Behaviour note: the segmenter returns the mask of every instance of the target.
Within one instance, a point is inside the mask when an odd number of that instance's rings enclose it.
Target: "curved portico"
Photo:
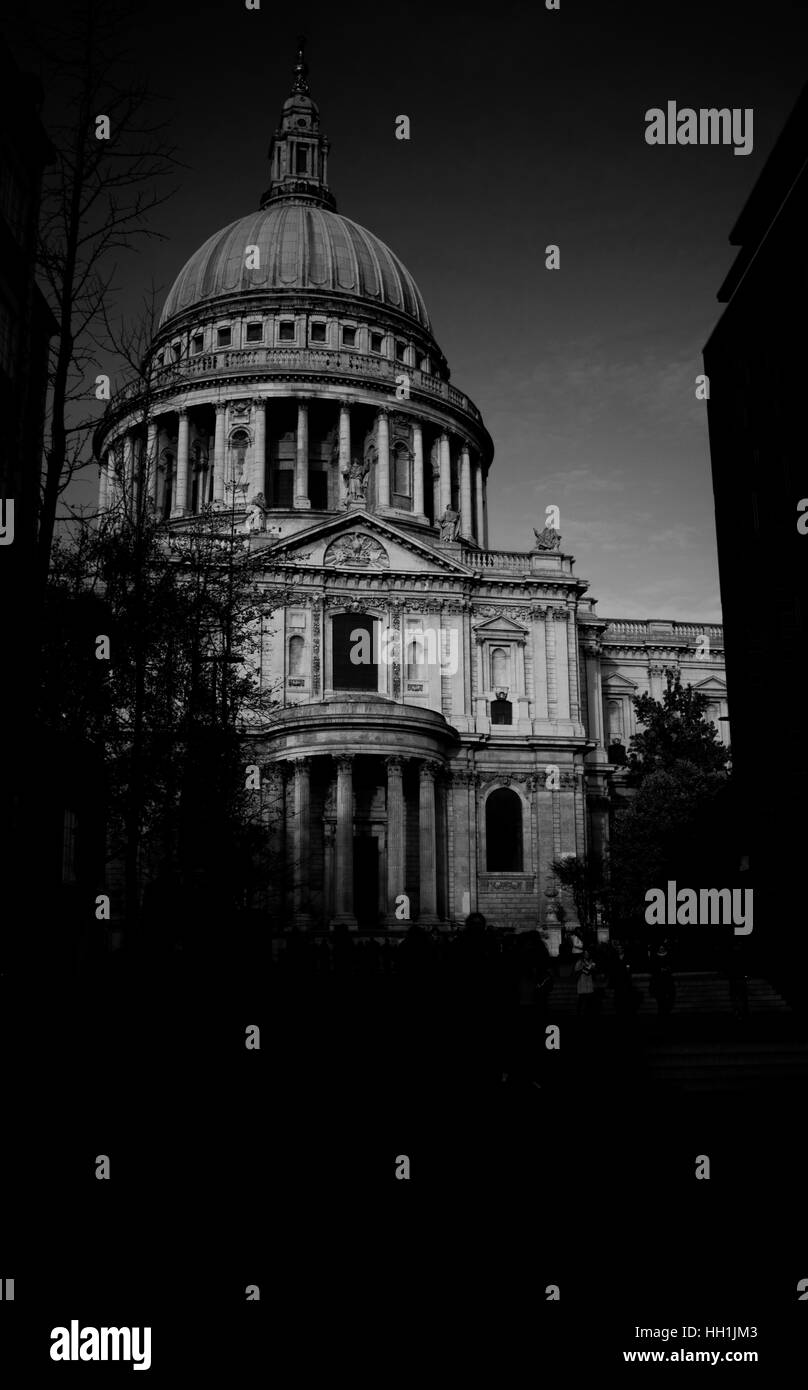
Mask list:
[[[333,700],[290,708],[259,736],[265,749],[271,802],[278,807],[277,823],[286,827],[285,844],[275,846],[286,867],[281,881],[273,884],[275,905],[301,929],[320,919],[352,929],[396,926],[413,918],[429,926],[447,918],[447,822],[442,779],[460,738],[437,712],[399,705],[381,698]]]

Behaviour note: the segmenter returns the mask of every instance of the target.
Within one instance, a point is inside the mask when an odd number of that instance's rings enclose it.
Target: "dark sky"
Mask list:
[[[265,151],[290,84],[297,32],[307,33],[311,88],[332,146],[328,175],[341,212],[373,230],[396,251],[419,283],[455,382],[476,400],[497,447],[489,488],[491,547],[529,549],[548,503],[560,506],[563,538],[605,616],[720,619],[705,407],[694,398],[702,348],[721,310],[714,296],[735,254],[726,239],[806,77],[808,22],[804,4],[679,0],[561,0],[560,12],[546,11],[542,0],[471,7],[406,3],[280,6],[267,0],[250,12],[241,0],[143,4],[133,38],[134,66],[171,99],[173,135],[186,164],[179,193],[156,217],[168,239],[120,262],[121,308],[132,313],[152,277],[167,290],[187,258],[212,232],[253,209],[268,181]],[[674,99],[680,107],[752,107],[755,149],[747,158],[726,147],[654,147],[645,143],[645,111]],[[561,271],[546,271],[544,247],[560,244]],[[394,139],[396,114],[411,118],[410,143]]]

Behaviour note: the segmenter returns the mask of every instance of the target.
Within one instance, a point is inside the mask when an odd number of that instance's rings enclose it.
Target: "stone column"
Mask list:
[[[187,509],[189,450],[189,417],[187,409],[179,409],[179,418],[177,459],[177,465],[174,492],[171,512],[172,516],[182,515]]]
[[[653,663],[648,666],[649,676],[649,692],[652,698],[657,701],[661,701],[663,696],[664,688],[664,667],[659,663]]]
[[[350,407],[347,400],[342,400],[340,404],[339,421],[339,454],[338,458],[339,478],[339,486],[338,493],[341,507],[347,505],[348,497],[348,481],[344,474],[350,467],[351,457],[351,430]]]
[[[387,757],[385,761],[387,769],[387,903],[386,912],[388,925],[396,925],[395,907],[397,896],[406,892],[404,883],[405,865],[403,777],[403,759],[399,757]]]
[[[570,611],[568,633],[569,690],[570,696],[570,713],[572,721],[581,722],[581,708],[579,684],[577,625]]]
[[[135,441],[134,434],[130,431],[125,435],[124,448],[123,495],[127,507],[132,508],[135,500]]]
[[[483,490],[483,468],[482,459],[478,457],[474,471],[475,479],[476,525],[476,539],[481,548],[484,544],[485,528],[485,520]]]
[[[556,638],[554,622],[554,610],[549,607],[545,610],[544,617],[547,687],[548,719],[554,719],[558,718],[558,688],[556,664]]]
[[[353,755],[337,756],[337,811],[335,885],[335,915],[332,925],[344,925],[356,930],[357,924],[353,909],[353,799],[352,776]]]
[[[420,423],[414,423],[413,428],[413,511],[415,515],[424,515],[424,469],[422,428]]]
[[[433,513],[435,525],[439,524],[441,518],[440,501],[440,472],[439,463],[434,462],[432,466],[433,500]]]
[[[293,505],[295,509],[310,509],[311,503],[308,494],[308,451],[309,447],[308,402],[299,399],[298,405],[296,457],[295,461],[294,494]]]
[[[281,914],[284,906],[284,889],[286,878],[286,867],[284,857],[286,806],[285,808],[285,764],[279,762],[268,765],[262,778],[262,816],[268,841],[269,853],[269,880],[267,886],[267,906],[276,916]]]
[[[484,549],[488,550],[489,546],[488,525],[487,494],[487,479],[483,478],[483,537],[482,542]]]
[[[419,862],[420,896],[419,924],[435,924],[437,920],[437,860],[436,825],[435,781],[438,764],[425,759],[419,766]]]
[[[110,486],[110,477],[112,466],[113,453],[111,449],[108,449],[101,460],[99,479],[98,510],[102,513],[107,509]]]
[[[310,839],[310,758],[302,757],[293,760],[294,776],[293,894],[295,925],[306,928],[310,922],[307,906],[309,891],[310,868],[309,863]]]
[[[226,405],[222,403],[216,405],[216,420],[215,424],[213,498],[214,503],[223,501],[225,494],[226,426]]]
[[[440,436],[439,447],[440,491],[440,509],[439,516],[443,517],[447,507],[451,506],[451,475],[450,446],[448,434],[444,433]]]
[[[266,480],[265,476],[266,462],[266,400],[260,397],[253,400],[254,415],[254,435],[253,454],[250,485],[247,492],[246,501],[250,501],[259,493],[266,494]]]
[[[608,756],[605,749],[600,657],[601,648],[598,640],[590,638],[585,645],[585,658],[587,689],[587,701],[589,717],[589,737],[595,740],[597,745],[591,756],[594,762],[605,762]]]
[[[390,506],[390,462],[389,439],[389,421],[387,409],[381,408],[377,416],[377,456],[376,503],[378,508]]]
[[[146,456],[144,474],[144,486],[148,495],[154,499],[156,504],[157,470],[158,462],[158,427],[156,419],[151,419],[148,424],[147,431]]]
[[[460,459],[460,491],[461,535],[466,538],[471,538],[473,533],[472,517],[471,464],[468,444],[464,442],[461,448]]]

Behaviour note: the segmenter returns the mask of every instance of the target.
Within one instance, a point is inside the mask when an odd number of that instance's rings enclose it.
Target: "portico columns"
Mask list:
[[[475,480],[476,515],[477,524],[476,529],[476,538],[479,546],[483,547],[485,543],[485,517],[483,487],[483,468],[482,459],[478,457],[474,468]]]
[[[419,862],[420,896],[419,924],[433,924],[437,922],[437,856],[436,831],[435,780],[438,764],[425,759],[419,765]]]
[[[482,543],[486,551],[489,547],[488,528],[487,493],[487,482],[485,476],[483,479],[483,538]]]
[[[188,476],[189,448],[189,418],[187,409],[179,409],[179,419],[176,479],[171,512],[172,516],[182,515],[185,511],[187,506]]]
[[[108,502],[110,477],[112,468],[112,450],[108,449],[103,456],[100,467],[98,507],[99,511],[103,513],[107,508]]]
[[[471,538],[473,534],[472,515],[471,464],[468,445],[463,442],[460,455],[460,503],[461,523],[460,527],[461,535],[465,538]]]
[[[308,889],[310,874],[309,858],[310,832],[310,758],[302,757],[293,760],[294,774],[293,873],[293,894],[295,923],[299,926],[309,926],[309,915],[307,911]]]
[[[414,423],[413,428],[413,510],[415,515],[424,515],[424,470],[422,429],[420,423]]]
[[[130,431],[125,435],[124,456],[124,467],[123,492],[125,506],[129,509],[134,508],[135,492],[135,441],[134,434]]]
[[[308,494],[308,464],[309,442],[308,403],[299,399],[298,404],[297,433],[297,441],[294,476],[294,509],[311,509],[311,504]]]
[[[265,493],[265,460],[266,450],[265,446],[266,432],[266,402],[264,398],[256,398],[253,403],[254,415],[254,437],[251,479],[246,498],[247,502],[251,501],[256,495]]]
[[[377,422],[377,456],[376,503],[378,508],[390,506],[390,465],[389,442],[389,423],[387,410],[383,408],[378,411]]]
[[[353,891],[353,818],[352,755],[341,755],[336,758],[337,768],[337,805],[335,884],[335,917],[332,925],[344,925],[356,930],[357,924],[354,914]]]
[[[222,502],[224,498],[226,441],[225,417],[226,404],[216,404],[216,414],[214,448],[214,473],[213,502]]]
[[[156,507],[157,497],[158,453],[158,425],[155,419],[149,421],[147,431],[146,459],[145,466],[145,485],[147,489],[147,495],[153,499]]]
[[[451,506],[451,477],[450,446],[448,434],[444,433],[440,436],[439,447],[440,493],[440,518],[444,515],[447,508]]]
[[[440,470],[438,461],[433,461],[432,468],[433,500],[433,513],[435,525],[439,525],[441,517],[440,502]]]
[[[404,878],[404,812],[403,789],[403,758],[393,756],[385,759],[387,771],[387,919],[390,926],[396,923],[395,909],[397,896],[405,893]]]
[[[348,402],[343,400],[340,404],[339,423],[339,449],[338,466],[339,470],[338,491],[341,506],[346,506],[348,498],[348,481],[344,474],[350,469],[351,439],[350,410]]]

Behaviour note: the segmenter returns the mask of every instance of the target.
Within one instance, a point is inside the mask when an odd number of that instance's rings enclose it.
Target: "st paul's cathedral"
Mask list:
[[[281,810],[267,821],[276,866],[267,902],[275,920],[307,930],[403,931],[409,919],[440,928],[479,910],[498,927],[541,930],[554,953],[575,912],[552,872],[553,860],[565,855],[602,855],[624,775],[625,749],[635,731],[632,696],[647,691],[660,699],[668,668],[708,696],[711,720],[727,715],[721,627],[660,620],[612,621],[599,615],[555,526],[539,516],[522,552],[489,549],[487,486],[495,449],[478,407],[452,378],[417,283],[395,254],[371,232],[339,213],[328,183],[328,151],[302,53],[269,150],[269,185],[257,209],[210,236],[183,267],[168,295],[151,349],[153,399],[148,422],[125,395],[109,410],[96,435],[102,512],[138,481],[169,530],[181,530],[199,512],[236,509],[247,561],[274,606],[262,640],[260,681],[273,697],[265,723],[250,729],[245,763],[260,765],[267,804]]]

